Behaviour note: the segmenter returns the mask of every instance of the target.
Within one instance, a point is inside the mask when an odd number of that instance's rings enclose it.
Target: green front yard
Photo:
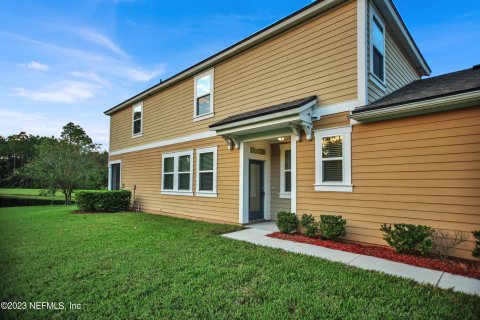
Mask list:
[[[132,319],[147,318],[220,319],[245,318],[308,319],[321,318],[344,319],[477,319],[480,314],[480,297],[465,295],[373,272],[358,269],[312,257],[298,255],[223,238],[218,235],[238,228],[234,226],[219,225],[138,213],[75,215],[70,213],[75,207],[56,206],[0,208],[0,268],[2,301],[45,301],[81,304],[81,310],[38,310],[2,311],[2,318],[81,318],[90,319],[113,318]]]
[[[13,188],[0,188],[0,198],[1,196],[13,198],[37,199],[39,199],[43,200],[44,199],[49,200],[52,198],[48,196],[40,196],[39,194],[41,190],[41,189],[14,188]],[[55,196],[54,199],[57,200],[64,200],[64,195],[61,191],[57,191]]]

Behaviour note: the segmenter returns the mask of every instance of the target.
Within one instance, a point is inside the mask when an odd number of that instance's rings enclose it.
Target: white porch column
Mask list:
[[[239,167],[239,223],[244,224],[249,223],[248,216],[248,154],[249,156],[248,149],[248,143],[242,142],[241,141],[239,151],[239,162],[240,160]]]
[[[296,166],[297,160],[297,137],[294,133],[291,136],[291,212],[292,212],[296,213],[297,207],[297,200],[296,202],[297,196],[297,164]]]

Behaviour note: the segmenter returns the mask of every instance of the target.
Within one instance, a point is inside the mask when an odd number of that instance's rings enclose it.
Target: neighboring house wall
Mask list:
[[[291,204],[291,200],[288,198],[280,198],[280,144],[276,143],[271,145],[271,219],[276,220],[278,212],[283,211],[290,211]]]
[[[206,139],[135,152],[110,157],[110,160],[122,159],[122,183],[128,189],[133,190],[133,186],[136,185],[136,199],[141,206],[141,210],[146,212],[168,214],[187,218],[221,222],[238,223],[239,161],[239,150],[228,150],[225,141],[219,137],[214,138]],[[218,146],[217,157],[217,187],[218,197],[183,196],[175,195],[165,195],[161,193],[162,173],[162,154],[171,152],[193,150],[193,186],[196,186],[197,158],[195,154],[197,148]]]
[[[297,214],[310,213],[318,217],[321,214],[339,214],[347,219],[347,239],[380,244],[385,244],[379,229],[381,223],[404,223],[423,224],[442,229],[472,231],[480,226],[480,107],[404,118],[354,126],[352,134],[352,181],[354,186],[353,193],[329,192],[315,192],[313,188],[315,164],[314,151],[314,141],[303,140],[297,144],[298,159],[297,164],[298,189],[297,194]],[[473,241],[459,246],[455,254],[470,259]],[[315,128],[322,128],[338,126],[342,123],[331,118],[320,121]]]
[[[415,69],[407,57],[403,50],[397,43],[387,24],[386,26],[385,49],[385,70],[386,88],[381,88],[371,80],[371,75],[369,75],[368,88],[368,103],[371,103],[388,94],[412,82],[421,78],[419,74]],[[371,2],[367,9],[367,74],[370,74],[370,20]]]
[[[131,106],[111,115],[111,136],[110,147],[111,151],[200,132],[208,131],[208,125],[231,115],[317,94],[319,106],[353,100],[357,99],[356,47],[357,43],[356,30],[356,2],[352,1],[315,18],[291,30],[216,66],[214,81],[214,107],[215,117],[199,121],[193,122],[194,98],[194,78],[188,79],[143,100],[144,117],[143,136],[132,138],[132,112]]]

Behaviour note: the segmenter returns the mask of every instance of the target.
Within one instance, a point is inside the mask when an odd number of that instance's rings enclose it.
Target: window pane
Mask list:
[[[374,47],[376,47],[380,54],[383,55],[384,53],[384,31],[380,24],[376,18],[377,17],[373,17],[373,22],[372,39]]]
[[[379,79],[383,81],[384,79],[384,74],[383,61],[384,57],[380,54],[376,48],[374,46],[373,51],[372,63],[373,65],[373,72]]]
[[[197,80],[196,85],[196,89],[197,97],[199,97],[210,93],[211,91],[211,87],[210,89],[211,83],[211,75],[207,75]]]
[[[333,160],[329,161],[323,161],[323,181],[328,181],[339,182],[343,181],[343,179],[342,160]]]
[[[164,158],[164,165],[163,172],[173,172],[174,170],[174,158],[172,157],[168,157],[170,158]]]
[[[285,172],[285,192],[291,192],[291,172]]]
[[[211,172],[207,172],[205,173],[200,173],[199,176],[200,179],[199,188],[200,191],[213,191],[213,173]]]
[[[178,189],[181,190],[189,190],[190,188],[190,173],[181,173],[179,174]]]
[[[141,133],[141,119],[137,120],[135,120],[133,126],[134,126],[133,131],[134,135],[135,134]]]
[[[141,118],[141,111],[135,111],[133,115],[134,120],[142,119]]]
[[[285,167],[284,169],[286,170],[290,170],[291,168],[291,150],[285,150]]]
[[[203,171],[209,170],[213,170],[213,152],[210,152],[206,153],[201,153],[200,156],[200,170]]]
[[[163,189],[168,190],[169,190],[173,189],[174,179],[174,178],[173,174],[164,174]]]
[[[180,156],[178,159],[179,168],[178,171],[181,172],[189,172],[190,170],[190,156],[188,155],[183,155],[185,156]]]
[[[209,94],[200,98],[197,98],[197,115],[201,115],[205,114],[210,113],[210,96]]]
[[[342,157],[342,147],[343,137],[341,136],[334,136],[330,137],[323,137],[322,140],[322,157],[325,158],[331,158]]]

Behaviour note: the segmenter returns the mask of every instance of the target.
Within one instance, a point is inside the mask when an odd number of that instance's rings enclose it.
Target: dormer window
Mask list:
[[[209,118],[213,116],[213,92],[214,74],[213,69],[195,77],[195,89],[194,96],[195,100],[194,113],[194,120],[198,120],[206,118]]]
[[[374,9],[373,6],[371,10],[370,27],[370,71],[377,83],[378,82],[384,86],[385,84],[385,26],[381,19]]]
[[[132,119],[133,117],[132,124],[132,135],[134,136],[138,136],[142,134],[143,130],[143,105],[144,104],[141,103],[134,105],[132,109]]]

